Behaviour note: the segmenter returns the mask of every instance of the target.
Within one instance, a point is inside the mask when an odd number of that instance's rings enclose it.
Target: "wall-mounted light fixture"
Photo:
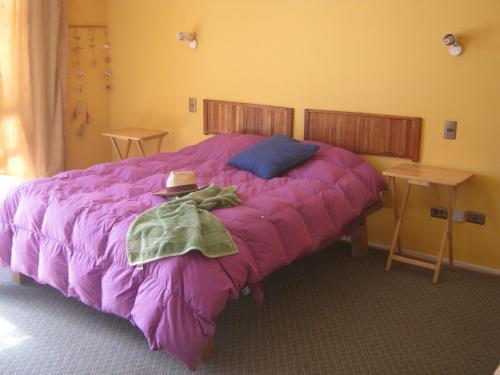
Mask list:
[[[457,37],[453,34],[446,34],[443,39],[444,44],[447,46],[449,51],[450,55],[455,56],[459,56],[462,52],[462,47],[458,42]]]
[[[197,46],[196,36],[195,33],[192,33],[180,32],[176,34],[176,39],[180,41],[186,41],[188,42],[188,46],[192,49],[195,49]]]

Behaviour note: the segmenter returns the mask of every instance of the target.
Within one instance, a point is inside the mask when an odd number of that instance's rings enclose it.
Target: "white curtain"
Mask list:
[[[64,166],[64,105],[67,53],[66,0],[0,0],[0,175],[16,176],[24,179],[48,176],[62,170]]]

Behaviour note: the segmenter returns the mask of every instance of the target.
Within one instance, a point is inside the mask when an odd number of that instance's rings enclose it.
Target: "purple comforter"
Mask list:
[[[143,331],[152,349],[163,348],[195,370],[207,339],[215,333],[215,318],[223,309],[229,298],[237,298],[242,287],[259,281],[274,270],[302,256],[329,245],[343,235],[347,226],[370,204],[376,201],[384,184],[379,174],[358,156],[348,151],[323,144],[313,158],[278,178],[265,180],[227,165],[229,157],[261,140],[261,136],[228,134],[216,136],[175,153],[162,153],[153,156],[97,165],[88,169],[65,172],[52,177],[24,183],[0,203],[0,264],[27,275],[39,282],[49,284],[68,296],[74,297],[97,309],[115,314],[129,320]],[[138,214],[165,201],[150,193],[164,186],[167,174],[172,170],[195,170],[199,186],[213,182],[222,185],[236,184],[242,201],[241,206],[213,211],[230,232],[239,249],[238,254],[217,259],[208,259],[196,252],[150,263],[140,269],[128,266],[125,246],[127,229]]]

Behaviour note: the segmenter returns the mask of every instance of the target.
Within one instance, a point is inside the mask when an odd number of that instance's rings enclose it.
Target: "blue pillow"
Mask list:
[[[287,136],[277,135],[259,142],[242,152],[234,156],[229,160],[229,164],[237,168],[249,171],[258,176],[265,179],[270,179],[298,164],[310,158],[316,152],[319,147],[318,145],[306,144],[299,142]]]

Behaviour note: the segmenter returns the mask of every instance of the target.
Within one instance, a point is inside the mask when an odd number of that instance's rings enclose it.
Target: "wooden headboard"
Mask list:
[[[408,159],[419,161],[421,118],[386,115],[320,110],[305,109],[304,139],[322,142],[348,149],[356,153],[388,156]]]
[[[265,136],[278,135],[284,135],[293,136],[293,109],[290,108],[223,101],[204,99],[204,134],[234,133],[251,134],[256,134]]]

